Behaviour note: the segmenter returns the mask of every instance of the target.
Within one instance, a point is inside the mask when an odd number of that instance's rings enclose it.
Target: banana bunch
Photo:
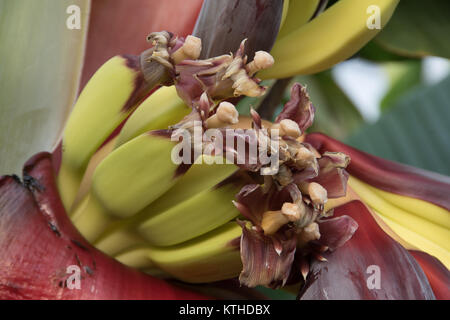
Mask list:
[[[152,95],[143,98],[155,85],[168,83],[164,75],[150,83],[144,76],[143,67],[139,68],[125,57],[114,57],[99,69],[83,90],[69,119],[63,139],[63,158],[59,178],[59,187],[71,220],[86,239],[105,252],[124,263],[152,273],[162,272],[189,282],[206,282],[220,280],[236,276],[242,268],[239,249],[240,226],[233,221],[240,214],[231,201],[249,177],[233,163],[224,163],[222,155],[200,155],[192,165],[178,164],[172,160],[172,152],[179,141],[172,141],[169,128],[184,121],[188,123],[191,108],[201,107],[206,103],[218,108],[218,112],[209,118],[208,126],[216,125],[222,126],[222,112],[236,112],[233,105],[228,111],[229,103],[220,109],[224,93],[240,90],[253,95],[264,90],[253,79],[252,74],[262,68],[260,54],[245,67],[246,58],[243,54],[243,42],[237,54],[217,57],[223,68],[213,67],[223,73],[217,77],[218,83],[204,99],[196,100],[195,96],[186,101],[178,97],[180,88],[170,85],[159,88]],[[125,122],[118,135],[108,142],[104,142],[121,122]],[[172,51],[170,60],[158,62],[167,68],[166,62],[174,62],[176,57]],[[185,50],[188,59],[200,53],[189,54],[188,48],[184,45],[179,50]],[[236,121],[234,116],[226,121]],[[213,101],[215,93],[220,97]],[[268,56],[263,54],[263,61]],[[199,60],[201,66],[206,64]]]
[[[73,222],[83,235],[98,248],[125,264],[159,276],[170,276],[192,283],[216,281],[236,277],[242,269],[239,247],[242,228],[232,220],[240,215],[231,201],[248,179],[248,175],[233,164],[210,165],[211,159],[203,155],[189,168],[177,165],[171,159],[171,153],[176,143],[170,139],[165,129],[180,122],[190,114],[192,105],[179,97],[178,87],[170,86],[166,69],[172,67],[166,61],[168,34],[158,34],[150,39],[156,47],[139,56],[116,56],[105,63],[94,75],[82,92],[67,123],[63,139],[63,154],[58,183],[63,202]],[[272,53],[275,58],[274,67],[258,72],[260,78],[277,78],[321,71],[350,56],[372,38],[380,30],[368,30],[366,8],[374,4],[380,7],[383,26],[389,19],[399,0],[341,0],[315,19],[311,20],[318,11],[319,0],[285,0],[282,27]],[[250,83],[247,78],[235,70],[237,65],[232,63],[228,73],[240,90]],[[195,60],[200,53],[185,47],[182,53],[185,57]],[[125,123],[117,136],[107,144],[103,143],[121,123]],[[254,60],[250,74],[263,69]],[[165,85],[149,95],[158,85]]]
[[[67,211],[72,208],[84,174],[91,158],[98,149],[113,132],[141,103],[148,94],[155,88],[170,81],[168,70],[162,57],[166,56],[170,46],[171,35],[167,32],[151,33],[147,40],[153,43],[153,47],[138,56],[130,55],[115,56],[100,67],[86,85],[73,108],[65,127],[62,143],[62,158],[60,172],[58,178],[58,185],[63,203]],[[173,110],[180,106],[180,100],[176,99],[172,108],[160,112],[177,113]],[[174,119],[166,119],[170,124]],[[162,115],[160,121],[164,122],[164,116]]]

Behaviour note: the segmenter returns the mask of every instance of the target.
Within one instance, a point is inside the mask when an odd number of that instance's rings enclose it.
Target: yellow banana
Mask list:
[[[276,63],[269,69],[264,70],[257,74],[260,79],[282,78],[300,74],[311,74],[325,70],[337,63],[350,57],[354,54],[378,33],[381,29],[369,29],[366,23],[372,21],[373,15],[379,15],[381,28],[388,22],[400,0],[340,0],[313,20],[279,39],[275,44],[271,52]]]
[[[286,16],[282,16],[286,18],[282,22],[277,38],[278,40],[296,30],[308,22],[316,11],[319,4],[320,0],[293,0],[288,3],[288,7]],[[285,7],[282,9],[285,10],[287,0],[285,0]]]
[[[140,104],[138,109],[131,115],[120,132],[116,141],[116,147],[148,131],[159,129],[164,129],[178,122],[191,111],[177,94],[175,86],[169,87],[162,87],[152,94]]]
[[[145,82],[139,64],[139,56],[117,56],[112,58],[99,68],[82,91],[73,109],[66,125],[63,138],[63,150],[61,172],[58,180],[61,197],[67,210],[69,209],[76,195],[85,169],[91,157],[99,147],[112,132],[127,116],[135,107],[140,98],[155,85]]]

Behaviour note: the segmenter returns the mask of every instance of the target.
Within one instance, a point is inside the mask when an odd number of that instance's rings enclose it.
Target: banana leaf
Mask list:
[[[347,143],[359,149],[378,156],[444,174],[450,176],[450,150],[447,145],[450,138],[450,110],[447,105],[450,98],[450,75],[448,77],[436,85],[430,86],[423,85],[405,95],[387,112],[374,124],[364,126],[346,140]]]
[[[408,0],[400,2],[394,14],[386,28],[373,40],[378,44],[385,49],[399,55],[410,57],[437,56],[446,58],[450,58],[450,44],[448,40],[448,36],[450,32],[450,21],[447,16],[450,11],[450,2],[446,0],[422,1],[424,0]]]
[[[99,66],[112,56],[124,53],[139,53],[148,47],[145,36],[152,31],[168,30],[183,36],[191,32],[203,0],[184,1],[180,0],[161,1],[153,0],[95,0],[49,0],[34,1],[26,0],[0,0],[0,58],[2,62],[0,69],[0,174],[20,173],[22,163],[32,155],[40,151],[52,151],[58,143],[65,122],[79,91]],[[68,29],[66,23],[73,13],[66,13],[69,7],[74,5],[80,7],[80,29]]]
[[[390,88],[381,101],[381,111],[384,112],[394,105],[397,100],[418,86],[422,83],[422,60],[410,60],[384,63],[383,66],[389,76],[390,82]]]
[[[85,46],[90,0],[43,0],[39,1],[19,0],[0,0],[0,7],[0,129],[0,174],[20,173],[22,165],[32,154],[44,150],[51,151],[56,144],[63,128],[64,122],[76,97]],[[74,5],[80,9],[79,20],[81,29],[69,29],[66,24],[73,14],[69,7]]]

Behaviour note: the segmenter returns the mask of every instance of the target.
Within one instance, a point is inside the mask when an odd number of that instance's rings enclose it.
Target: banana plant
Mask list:
[[[266,91],[259,79],[274,79],[320,72],[353,55],[377,34],[388,21],[398,4],[396,0],[342,0],[326,9],[326,1],[215,1],[205,0],[197,17],[196,2],[189,17],[182,18],[188,23],[197,19],[192,35],[154,30],[146,37],[150,43],[139,55],[121,54],[109,59],[90,77],[90,63],[85,74],[90,78],[80,94],[64,129],[62,144],[53,154],[39,153],[25,163],[22,180],[16,176],[3,176],[0,181],[0,244],[1,298],[62,299],[205,298],[200,294],[189,293],[157,278],[176,279],[189,283],[208,283],[237,278],[240,284],[250,287],[263,286],[296,290],[299,299],[450,299],[449,246],[450,178],[370,156],[319,133],[305,133],[314,120],[315,109],[304,86],[295,83],[291,89],[291,97],[273,123],[263,120],[254,109],[249,117],[240,117],[233,104],[242,96],[261,97]],[[267,164],[249,157],[238,147],[222,144],[208,155],[195,156],[199,146],[191,143],[182,153],[189,153],[190,163],[175,163],[172,158],[178,142],[170,138],[179,133],[196,134],[196,122],[200,129],[200,152],[217,145],[201,136],[210,128],[221,134],[232,128],[232,140],[259,151],[279,155],[278,170],[273,172]],[[84,277],[80,290],[68,290],[67,265],[77,265]],[[368,10],[375,2],[381,29],[368,27]],[[255,136],[242,136],[242,130],[250,128]],[[57,257],[47,255],[50,251],[59,252]],[[228,151],[233,157],[223,159]]]

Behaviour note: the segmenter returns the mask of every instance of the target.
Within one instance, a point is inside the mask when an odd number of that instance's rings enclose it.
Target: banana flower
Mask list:
[[[120,99],[110,100],[109,111],[99,114],[108,124],[100,128],[95,115],[88,121],[89,112],[76,106],[65,133],[62,160],[56,154],[40,153],[25,163],[22,180],[15,175],[0,178],[0,270],[0,298],[96,299],[206,298],[125,266],[115,260],[153,274],[155,268],[179,279],[194,283],[187,273],[206,282],[238,277],[240,282],[250,287],[263,285],[274,288],[301,283],[298,299],[450,299],[450,274],[448,270],[449,178],[388,161],[361,152],[319,133],[305,134],[305,130],[312,124],[315,108],[310,101],[305,88],[298,83],[292,87],[291,98],[273,124],[263,121],[254,110],[250,119],[238,118],[230,102],[221,101],[241,95],[260,96],[265,92],[258,78],[278,78],[321,71],[352,55],[378,32],[366,29],[366,15],[356,14],[354,19],[341,19],[350,10],[360,10],[362,14],[373,1],[342,0],[321,14],[325,1],[304,1],[306,12],[299,11],[299,1],[286,1],[233,2],[204,1],[192,38],[177,37],[169,32],[152,33],[148,38],[154,46],[139,56],[120,56],[108,61],[108,67],[124,77],[113,86]],[[167,137],[180,130],[194,131],[194,121],[200,122],[202,129],[251,125],[256,136],[243,138],[239,132],[232,137],[250,146],[257,141],[266,149],[274,139],[280,144],[280,169],[272,175],[258,175],[257,171],[268,168],[241,155],[240,150],[231,148],[236,166],[216,166],[211,170],[191,165],[168,165],[164,154],[175,145]],[[211,217],[223,216],[206,227],[203,219],[191,222],[204,228],[202,233],[186,235],[181,226],[155,241],[157,229],[168,224],[164,217],[191,216],[214,196],[211,204],[217,206],[223,201],[226,214],[212,208]],[[148,93],[157,85],[173,85],[180,97],[172,107],[152,107],[153,115],[159,113],[164,120],[149,125],[139,113],[158,97],[158,91],[147,98]],[[130,200],[124,197],[108,198],[106,191],[112,182],[123,183],[134,174],[147,175],[154,172],[152,166],[158,166],[159,174],[169,179],[143,179],[141,184],[123,186],[123,193],[149,191]],[[67,290],[67,265],[77,265],[83,275],[82,290]],[[379,0],[383,25],[388,22],[398,1]],[[71,127],[84,121],[93,122],[93,129],[86,125],[85,141]],[[101,97],[90,101],[86,90],[91,90],[88,83],[77,104],[104,103]],[[122,131],[108,143],[104,141],[129,116]],[[92,189],[79,191],[85,170]],[[131,133],[127,132],[134,120],[147,123]],[[97,72],[90,82],[103,81],[111,75]],[[102,150],[92,175],[87,166]],[[281,138],[266,133],[265,128],[275,128],[281,132]],[[261,51],[270,51],[276,34],[278,38],[272,50],[273,62]],[[111,248],[110,242],[129,243],[131,247]],[[190,106],[192,112],[179,111],[180,104]],[[149,162],[138,172],[137,160]],[[168,110],[176,110],[175,115],[166,120]],[[123,171],[113,165],[121,158]],[[222,151],[230,151],[230,146],[222,145]],[[374,269],[377,277],[367,278]],[[250,11],[253,19],[245,20]],[[243,22],[237,26],[233,19]]]

